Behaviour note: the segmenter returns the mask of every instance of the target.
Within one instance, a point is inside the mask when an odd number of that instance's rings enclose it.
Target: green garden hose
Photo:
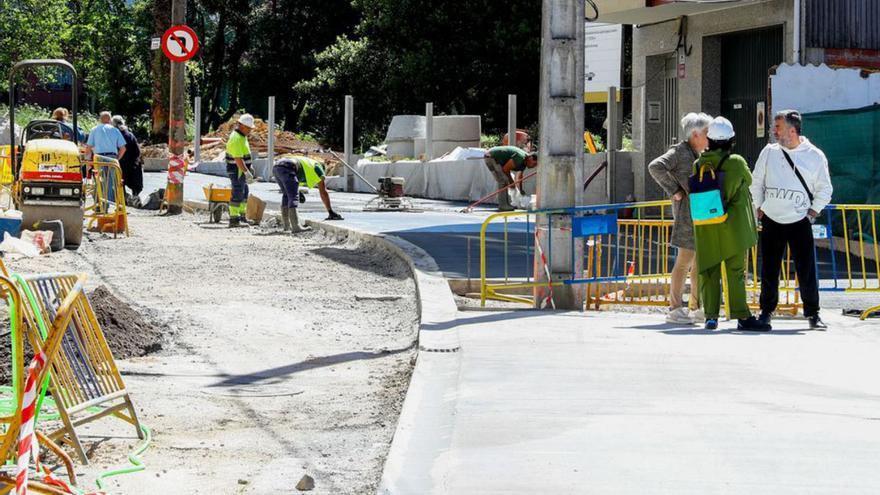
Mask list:
[[[108,478],[142,471],[147,468],[140,457],[147,449],[151,445],[152,433],[148,427],[142,424],[141,429],[144,435],[144,439],[141,444],[134,449],[128,456],[128,460],[132,466],[107,471],[99,475],[96,480],[96,484],[100,490],[105,491],[104,480]]]

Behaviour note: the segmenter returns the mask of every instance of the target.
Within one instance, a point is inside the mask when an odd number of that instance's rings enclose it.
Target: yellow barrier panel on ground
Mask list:
[[[35,383],[42,383],[46,373],[55,365],[60,354],[63,340],[67,338],[74,306],[79,298],[85,298],[83,291],[84,276],[74,277],[73,282],[65,296],[57,301],[57,307],[52,318],[46,321],[47,331],[45,338],[31,342],[35,352],[43,352],[46,363],[36,377]],[[20,290],[13,281],[8,278],[5,267],[0,262],[0,269],[4,273],[0,278],[0,296],[8,300],[10,307],[10,329],[14,334],[11,340],[15,344],[12,352],[17,363],[23,364],[24,356],[24,321],[23,316],[26,312],[24,301]],[[24,392],[24,385],[21,373],[15,373],[14,377],[15,403],[15,411],[9,416],[0,417],[0,425],[4,426],[2,433],[2,445],[0,445],[0,460],[4,463],[15,459],[17,453],[15,448],[18,444],[22,415]],[[71,483],[76,483],[76,476],[69,458],[65,452],[40,432],[35,432],[40,444],[48,448],[60,458],[65,466]],[[27,487],[35,493],[62,493],[54,488],[36,480],[30,480]],[[0,493],[7,493],[14,489],[16,481],[12,476],[0,473]]]

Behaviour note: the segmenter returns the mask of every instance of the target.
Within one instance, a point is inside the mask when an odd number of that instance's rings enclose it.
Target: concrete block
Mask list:
[[[268,159],[257,159],[253,160],[252,167],[254,171],[255,176],[261,178],[263,182],[274,182],[272,171],[272,166]]]
[[[165,158],[144,158],[143,171],[148,172],[158,172],[167,171],[169,159]]]
[[[411,141],[415,138],[425,138],[425,116],[413,115],[398,115],[393,117],[388,129],[386,136],[386,143],[398,141]]]
[[[198,173],[215,176],[226,177],[226,166],[225,162],[200,162],[196,169]]]
[[[435,143],[439,141],[475,141],[479,142],[481,131],[481,117],[477,115],[457,115],[455,116],[444,116],[434,117],[434,139]]]

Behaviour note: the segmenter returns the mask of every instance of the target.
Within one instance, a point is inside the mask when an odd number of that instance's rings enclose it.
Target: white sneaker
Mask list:
[[[687,308],[678,308],[671,311],[667,314],[666,321],[667,323],[676,324],[684,324],[691,325],[694,321],[689,314]]]
[[[694,322],[704,322],[705,320],[705,314],[704,310],[702,308],[692,311],[690,315]]]

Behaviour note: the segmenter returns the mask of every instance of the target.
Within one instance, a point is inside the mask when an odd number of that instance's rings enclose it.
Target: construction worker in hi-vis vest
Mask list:
[[[230,135],[226,148],[226,162],[227,174],[230,179],[232,187],[232,195],[229,208],[229,228],[248,226],[245,217],[247,199],[249,195],[248,185],[254,181],[254,175],[251,168],[252,164],[252,156],[247,137],[252,131],[255,125],[253,116],[249,114],[244,114],[239,117],[235,128]]]

